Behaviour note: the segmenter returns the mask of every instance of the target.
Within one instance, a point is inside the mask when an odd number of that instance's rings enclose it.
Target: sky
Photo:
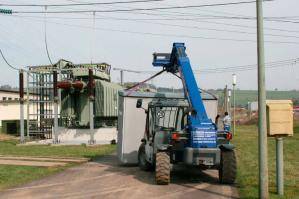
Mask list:
[[[187,47],[186,51],[191,62],[199,87],[205,89],[211,89],[224,88],[226,84],[231,88],[233,72],[237,75],[237,88],[255,90],[257,89],[257,70],[242,71],[222,70],[215,73],[215,68],[253,65],[257,64],[256,20],[251,18],[256,17],[256,10],[255,3],[244,4],[194,8],[163,10],[98,13],[90,13],[54,14],[17,13],[10,15],[0,14],[0,48],[10,64],[18,68],[22,68],[31,65],[46,65],[50,63],[46,52],[45,41],[45,33],[46,31],[48,48],[51,61],[55,63],[62,58],[75,63],[106,62],[115,67],[133,70],[150,71],[160,71],[151,65],[153,52],[163,52],[170,53],[173,42],[184,42]],[[275,0],[263,3],[264,9],[264,17],[269,17],[264,21],[265,33],[265,63],[299,58],[299,27],[298,0]],[[246,1],[248,0],[167,0],[158,2],[127,4],[60,7],[47,7],[47,11],[92,10],[105,10],[200,5]],[[266,70],[266,89],[271,90],[275,89],[282,90],[299,89],[299,63],[289,62]],[[14,0],[0,0],[0,3],[19,4],[60,4],[86,2],[110,2],[116,0],[56,0]],[[18,75],[17,71],[10,69],[0,56],[0,85],[7,84],[14,86],[18,85]],[[150,82],[158,86],[181,88],[181,81],[177,78],[170,74],[164,74]],[[125,72],[124,81],[141,81],[147,78],[151,74],[137,74]],[[14,11],[44,11],[45,7],[18,7],[0,6],[0,8],[10,8]],[[119,71],[111,70],[113,82],[120,82]],[[207,69],[213,72],[207,73]]]

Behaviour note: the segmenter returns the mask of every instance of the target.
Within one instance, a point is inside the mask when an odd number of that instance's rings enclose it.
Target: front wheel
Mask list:
[[[138,164],[140,169],[146,171],[148,171],[152,169],[152,165],[147,161],[146,156],[145,149],[145,145],[143,142],[139,148],[138,153]]]
[[[168,185],[170,181],[170,159],[169,155],[165,152],[157,152],[156,157],[156,166],[155,173],[156,183],[159,185]]]
[[[221,158],[219,172],[219,179],[220,183],[227,184],[233,184],[235,181],[236,177],[237,165],[236,160],[235,153],[233,150],[229,151],[222,150],[221,153]]]

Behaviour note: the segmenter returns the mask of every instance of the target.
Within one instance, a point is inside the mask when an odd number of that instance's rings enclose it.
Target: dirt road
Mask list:
[[[199,198],[210,199],[233,198],[238,198],[236,187],[225,185],[219,185],[217,177],[217,171],[206,171],[202,172],[195,170],[175,168],[172,174],[171,184],[167,186],[161,186],[155,185],[154,178],[154,173],[148,172],[140,171],[138,167],[128,167],[118,166],[116,156],[112,155],[100,159],[94,162],[89,162],[79,166],[68,169],[60,173],[31,183],[23,186],[0,192],[0,198],[83,198],[121,198],[125,199],[130,198],[136,199],[155,198]]]

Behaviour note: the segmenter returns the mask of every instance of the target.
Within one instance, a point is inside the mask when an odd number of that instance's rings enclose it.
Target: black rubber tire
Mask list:
[[[142,143],[139,148],[138,153],[138,164],[140,169],[144,171],[148,171],[152,169],[152,165],[146,160],[145,145],[146,144]]]
[[[170,158],[167,152],[157,152],[156,157],[156,164],[155,173],[156,183],[159,185],[168,185],[170,181]]]
[[[228,151],[222,150],[221,153],[221,158],[219,172],[219,179],[220,183],[227,184],[232,184],[235,182],[237,169],[237,165],[236,160],[235,153],[232,149],[232,151]]]

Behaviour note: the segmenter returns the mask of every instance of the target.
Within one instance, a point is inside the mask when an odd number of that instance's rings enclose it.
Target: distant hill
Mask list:
[[[253,90],[236,90],[236,105],[239,106],[246,107],[248,102],[257,101],[258,99],[258,92]],[[276,100],[284,99],[288,99],[293,100],[294,104],[299,104],[299,91],[294,91],[267,91],[267,99],[278,99]],[[223,102],[223,91],[219,90],[213,90],[209,92],[211,92],[219,96],[219,104],[222,104]]]
[[[248,102],[257,101],[258,99],[258,91],[254,90],[238,90],[237,88],[236,93],[236,106],[243,107],[247,107]],[[288,99],[293,100],[293,101],[295,105],[299,105],[299,91],[293,90],[291,91],[267,91],[267,99],[275,99],[279,100],[280,99]],[[158,92],[159,92],[183,93],[183,88],[177,89],[161,87],[155,87],[154,85],[145,83],[141,86],[140,90],[145,90],[145,88],[149,88]],[[219,101],[219,105],[221,106],[223,104],[224,98],[223,90],[221,89],[209,89],[208,92],[213,94],[217,96]],[[137,82],[129,82],[131,83],[126,83],[125,86],[128,87],[133,85]],[[232,97],[231,100],[233,99]]]

